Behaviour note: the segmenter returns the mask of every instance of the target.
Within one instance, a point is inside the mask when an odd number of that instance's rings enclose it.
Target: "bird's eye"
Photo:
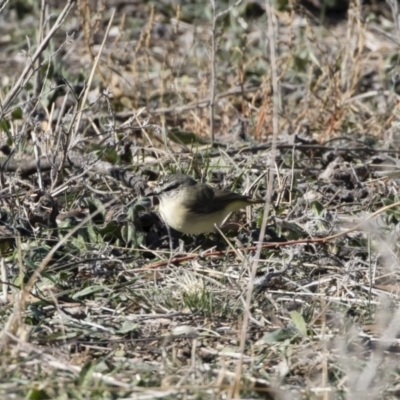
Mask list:
[[[171,182],[167,180],[166,179],[163,186],[162,184],[162,190],[163,192],[167,192],[175,189],[179,187],[180,186],[179,182],[175,182],[173,181]]]

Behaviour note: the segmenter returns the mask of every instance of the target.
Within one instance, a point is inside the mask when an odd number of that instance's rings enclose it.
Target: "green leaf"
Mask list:
[[[296,336],[298,335],[298,331],[292,328],[282,328],[266,333],[262,338],[262,340],[266,343],[271,343],[282,342],[286,340],[291,339]]]
[[[23,115],[22,109],[19,107],[18,107],[11,113],[12,117],[12,120],[21,119],[22,119]]]
[[[173,128],[168,131],[167,136],[168,138],[176,143],[183,144],[191,144],[195,143],[206,144],[208,143],[203,139],[197,136],[194,132],[188,131],[184,131],[180,130],[177,128]]]
[[[291,311],[290,314],[292,321],[296,327],[299,332],[304,336],[307,336],[307,326],[305,321],[303,317],[300,313],[296,311]]]
[[[101,235],[98,233],[98,229],[94,229],[96,228],[91,224],[90,223],[87,227],[88,238],[88,242],[92,244],[99,243],[103,242],[102,241]]]
[[[121,232],[121,236],[123,240],[127,245],[131,244],[134,239],[135,235],[135,229],[132,223],[128,223],[122,227]]]
[[[9,253],[12,249],[13,248],[14,240],[13,238],[7,238],[5,239],[0,239],[0,253],[1,257],[3,257],[9,254]]]
[[[28,393],[26,397],[27,400],[43,400],[50,399],[50,398],[44,390],[35,389],[31,389]]]
[[[121,224],[114,220],[110,220],[109,222],[100,228],[98,228],[98,231],[102,238],[102,241],[108,241],[113,240],[121,235],[121,230],[123,226],[121,226]]]
[[[69,339],[76,338],[80,335],[78,334],[80,333],[76,332],[65,333],[61,332],[58,332],[54,333],[46,335],[46,341],[50,343],[52,341],[68,340]]]
[[[78,382],[78,386],[83,388],[90,387],[90,382],[91,382],[95,366],[91,361],[87,362],[81,370],[81,371],[79,375]]]
[[[92,217],[92,219],[96,224],[100,224],[104,223],[104,219],[106,212],[106,210],[104,204],[98,199],[88,199],[87,201],[87,205],[91,214],[95,212],[95,211],[99,211],[97,214]]]
[[[221,353],[225,353],[227,354],[232,353],[236,353],[240,350],[239,349],[238,347],[229,346],[225,346],[221,351]]]
[[[4,119],[0,120],[0,130],[5,131],[3,132],[9,133],[11,128],[11,125],[9,121],[3,118]]]
[[[25,276],[25,274],[23,273],[19,273],[21,274],[17,274],[19,275],[14,279],[13,284],[18,287],[20,288],[23,286],[21,286],[24,280]]]
[[[323,205],[319,202],[315,200],[311,202],[311,208],[316,215],[321,215],[324,209]]]
[[[124,334],[134,331],[138,330],[139,325],[130,321],[124,321],[122,325],[118,331],[117,332],[117,333]]]
[[[104,290],[104,287],[99,285],[93,285],[95,286],[91,286],[87,287],[76,293],[72,296],[73,299],[77,299],[77,298],[86,296]]]
[[[88,238],[84,237],[88,235],[85,235],[80,232],[80,233],[71,239],[70,240],[74,247],[75,247],[81,251],[83,251],[82,252],[87,250],[87,248],[86,244],[88,240],[86,239]]]

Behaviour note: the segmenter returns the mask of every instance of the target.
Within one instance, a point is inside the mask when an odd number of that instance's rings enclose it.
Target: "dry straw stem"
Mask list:
[[[278,77],[276,53],[276,43],[277,21],[274,15],[272,0],[266,0],[265,5],[268,23],[268,39],[266,42],[269,49],[269,57],[271,64],[272,95],[273,105],[273,114],[272,118],[273,126],[273,133],[271,153],[269,169],[269,176],[267,188],[267,193],[259,239],[255,256],[251,266],[250,277],[247,290],[246,301],[241,330],[239,351],[240,357],[237,363],[235,378],[232,382],[229,392],[229,398],[240,398],[240,381],[242,377],[242,371],[243,359],[250,317],[250,310],[255,278],[260,258],[262,248],[262,244],[265,233],[273,191],[273,185],[275,174],[274,166],[277,152],[278,128],[279,102]]]
[[[359,77],[360,71],[360,64],[362,53],[363,53],[364,43],[363,31],[361,23],[361,5],[360,0],[356,0],[350,3],[348,14],[349,15],[347,27],[346,42],[347,44],[344,51],[343,61],[341,67],[341,90],[344,95],[344,101],[342,99],[342,103],[351,97],[353,93]]]
[[[5,264],[3,256],[0,261],[1,276],[2,284],[2,294],[0,297],[0,304],[5,303],[7,303],[8,284],[7,269],[5,265]]]
[[[1,2],[0,3],[0,14],[6,6],[8,4],[9,0],[5,0]]]
[[[209,97],[190,103],[186,105],[176,105],[169,107],[161,107],[154,109],[152,109],[148,112],[153,115],[166,114],[179,114],[183,112],[192,110],[200,108],[204,108],[209,107],[211,100],[210,95]],[[214,102],[216,101],[230,96],[254,92],[267,88],[267,85],[259,85],[255,86],[251,86],[243,87],[235,87],[226,91],[220,93],[215,96]],[[132,111],[122,111],[115,114],[120,118],[126,118],[132,116]]]
[[[92,82],[102,53],[114,18],[115,12],[115,8],[111,15],[110,20],[105,33],[100,49],[98,54],[95,58],[91,72],[88,80],[86,89],[84,93],[80,108],[78,112],[78,116],[76,121],[75,130],[75,134],[78,134],[80,126],[80,122],[82,118],[82,114],[84,110],[86,102]]]
[[[399,195],[396,179],[375,179],[389,174],[390,166],[377,165],[385,157],[372,157],[386,152],[381,142],[362,142],[361,133],[375,132],[376,125],[363,126],[369,130],[360,130],[360,123],[379,115],[366,112],[375,109],[383,110],[383,121],[394,111],[379,107],[396,103],[387,86],[368,79],[367,97],[360,94],[358,86],[347,101],[348,93],[340,93],[341,71],[339,64],[345,53],[347,22],[341,21],[340,40],[320,34],[319,27],[312,26],[320,47],[290,40],[288,24],[293,24],[293,34],[303,35],[305,30],[301,16],[288,20],[288,12],[275,11],[279,19],[279,38],[276,37],[278,84],[285,89],[278,93],[282,96],[282,115],[279,117],[280,138],[285,144],[275,146],[282,149],[276,162],[273,203],[278,213],[286,217],[270,229],[279,237],[303,239],[286,243],[248,244],[253,246],[239,250],[226,247],[229,252],[204,253],[183,237],[187,253],[174,254],[175,264],[190,259],[175,269],[150,271],[142,266],[147,263],[163,261],[167,248],[162,224],[140,213],[146,225],[135,243],[116,236],[103,236],[102,218],[96,218],[72,238],[69,238],[42,270],[33,287],[34,295],[46,294],[30,308],[30,296],[26,299],[26,309],[21,309],[18,299],[4,307],[3,328],[12,312],[19,310],[16,334],[9,328],[3,357],[11,362],[5,362],[0,374],[6,377],[0,391],[7,391],[6,397],[31,387],[31,382],[40,382],[40,389],[49,397],[74,396],[75,392],[86,398],[113,396],[131,398],[156,398],[147,387],[157,388],[160,396],[266,398],[345,397],[358,387],[378,385],[393,390],[398,379],[397,370],[387,368],[396,356],[391,348],[373,353],[399,300],[396,249],[390,248],[398,233],[394,230],[398,218],[397,203],[378,211],[382,213],[371,221],[379,222],[379,231],[386,231],[385,247],[374,232],[365,233],[370,224],[365,222],[367,216]],[[102,173],[91,174],[99,171],[103,149],[110,148],[103,133],[124,138],[129,149],[137,151],[135,168],[150,168],[154,173],[169,173],[175,168],[211,174],[222,166],[223,179],[231,183],[243,171],[234,189],[243,188],[248,175],[254,186],[261,175],[268,173],[271,143],[238,142],[232,147],[218,136],[217,125],[215,141],[221,140],[221,150],[199,146],[199,156],[221,157],[196,166],[197,158],[190,156],[190,146],[183,154],[172,142],[169,162],[158,133],[151,138],[155,149],[132,130],[146,126],[140,118],[158,118],[151,110],[135,113],[131,123],[139,127],[118,128],[113,132],[104,103],[90,104],[87,98],[80,125],[88,118],[94,129],[67,142],[76,128],[69,118],[44,133],[57,145],[40,148],[44,154],[52,153],[45,165],[45,156],[39,160],[45,186],[48,186],[48,176],[62,166],[62,152],[66,152],[67,172],[56,179],[50,192],[59,199],[64,211],[86,205],[87,195],[103,202],[121,199],[117,192],[106,192]],[[200,45],[202,57],[207,47],[211,51],[210,31],[199,34],[180,29],[173,34],[169,16],[160,15],[156,5],[154,15],[163,36],[158,36],[158,25],[152,32],[149,45],[145,37],[137,56],[130,52],[124,63],[109,63],[117,72],[131,76],[130,61],[139,66],[136,79],[142,84],[133,92],[122,86],[121,95],[130,105],[146,104],[146,94],[155,95],[149,107],[170,107],[162,125],[189,128],[199,135],[198,126],[209,127],[209,108],[177,115],[174,104],[194,104],[198,93],[201,99],[210,100],[210,59],[198,58],[196,45]],[[252,134],[255,126],[272,137],[273,89],[271,88],[270,56],[258,44],[265,42],[256,23],[264,24],[266,30],[264,9],[245,32],[222,19],[217,24],[217,89],[236,85],[236,75],[242,61],[255,56],[258,61],[243,67],[243,86],[269,79],[257,93],[243,96],[242,110],[249,121],[259,121],[246,132]],[[346,172],[354,167],[354,189],[349,189],[346,180],[317,180],[332,152],[344,156]],[[78,51],[54,65],[68,68],[68,79],[72,83],[88,57],[83,35],[77,35]],[[293,304],[304,319],[308,333],[301,337],[294,330],[295,340],[278,338],[271,343],[266,336],[278,334],[293,324],[289,313]],[[224,129],[240,109],[240,98],[227,98],[220,102],[218,90],[215,101],[215,125],[218,113]],[[15,254],[20,260],[21,272],[32,265],[38,267],[50,250],[20,250],[17,243]],[[26,191],[11,190],[7,180],[2,192],[17,203],[14,208],[19,212],[32,206],[24,201]],[[228,65],[220,54],[233,54],[225,39],[230,37],[242,47],[243,57],[232,57],[224,83],[220,72]],[[23,161],[24,182],[18,184],[37,189],[34,158]],[[120,54],[134,47],[139,34],[121,30]],[[165,341],[165,333],[184,326],[200,331],[197,338],[175,336]],[[311,144],[338,121],[341,126],[333,132],[346,137],[333,136],[326,147]],[[138,3],[132,14],[136,21],[138,11],[143,11],[134,32],[143,31],[150,6]],[[46,228],[35,226],[35,245],[54,238]],[[369,362],[368,355],[382,356],[379,370],[370,363],[375,372],[359,376]],[[263,280],[252,281],[254,253],[263,247],[256,274],[264,273]],[[289,269],[279,268],[280,264],[288,265],[281,246],[289,246],[296,259]],[[285,141],[286,134],[309,128],[293,145]],[[48,121],[54,121],[55,113],[65,116],[65,105],[59,108],[61,96],[49,114]],[[128,105],[115,95],[112,101],[122,112],[115,114],[119,118]],[[82,160],[78,166],[72,151],[73,141],[78,142]],[[133,205],[130,201],[136,194],[127,190],[119,205]],[[237,239],[254,240],[255,225]],[[119,215],[122,227],[130,227],[131,219],[125,219],[125,206]],[[344,230],[361,222],[357,235],[346,235]],[[172,46],[172,43],[190,42],[184,49],[194,49],[193,54]],[[348,226],[339,225],[338,218],[359,219]],[[378,315],[375,332],[364,325]],[[291,64],[293,58],[306,54],[299,67]],[[13,133],[25,132],[19,128],[20,120],[12,121]],[[13,176],[14,159],[5,167],[5,172]],[[320,70],[308,59],[310,50],[320,65]],[[103,36],[109,22],[111,11],[101,25]],[[360,177],[357,166],[361,163],[369,173]],[[355,65],[349,60],[350,89]],[[108,39],[97,68],[100,68],[108,49]],[[24,346],[21,330],[35,349]],[[371,63],[363,57],[360,78],[364,78],[365,63]],[[248,319],[247,331],[242,329],[244,310]],[[116,383],[91,373],[100,370],[104,377],[114,378]],[[339,355],[335,344],[343,342],[343,353]],[[73,117],[81,110],[83,91]],[[44,318],[31,320],[33,328],[24,324],[39,314]],[[366,236],[371,235],[371,249],[366,249]],[[348,335],[348,326],[355,323],[354,334]],[[160,54],[172,55],[169,65]],[[259,185],[264,197],[268,182]],[[247,307],[252,284],[251,313]],[[333,76],[328,75],[329,61],[335,71]],[[121,59],[113,47],[112,60]],[[60,236],[72,228],[61,226]],[[350,369],[346,359],[356,358]],[[225,6],[216,0],[217,12]],[[68,366],[87,364],[80,370]],[[297,204],[306,193],[308,201]],[[160,97],[158,90],[164,84],[165,90]],[[195,26],[197,13],[189,20]],[[60,40],[60,31],[50,41]],[[147,56],[152,70],[146,71]],[[65,294],[77,302],[72,306]],[[387,153],[396,154],[400,151],[392,148]],[[251,211],[260,216],[260,207]],[[92,149],[97,150],[92,165]],[[79,178],[85,169],[87,179]],[[174,311],[191,309],[179,315]],[[128,11],[126,25],[131,28]],[[352,343],[361,350],[354,353]],[[323,213],[313,205],[322,205]],[[323,193],[316,198],[307,195]],[[131,386],[118,386],[118,381]],[[159,74],[164,69],[170,75]]]
[[[20,345],[22,350],[29,354],[30,353],[35,353],[36,355],[41,361],[58,370],[67,371],[77,376],[81,373],[83,367],[78,366],[69,364],[62,362],[54,357],[38,349],[27,343],[22,341],[17,337],[8,332],[7,335],[9,339],[14,341]],[[122,388],[132,390],[136,388],[134,386],[120,381],[111,377],[105,375],[99,372],[93,372],[93,377],[107,384]]]
[[[6,326],[1,335],[5,343],[7,340],[7,331],[16,332],[19,326],[20,317],[19,319],[20,314],[25,309],[26,299],[35,284],[41,273],[52,259],[57,250],[66,243],[68,239],[96,215],[101,211],[98,208],[95,212],[88,216],[66,235],[54,246],[43,260],[39,267],[35,270],[21,294],[21,297],[18,303],[17,309],[10,317]],[[86,101],[89,89],[102,51],[112,23],[115,12],[115,9],[112,14],[98,55],[95,60],[88,83],[88,86],[85,92],[78,118],[76,127],[79,127],[79,124],[83,108]],[[108,203],[104,206],[107,207]]]
[[[216,4],[215,0],[210,0],[212,11],[211,43],[211,67],[210,90],[210,99],[208,104],[209,108],[210,122],[210,138],[211,142],[215,142],[215,126],[214,122],[215,116],[215,103],[217,90],[216,86],[217,82],[216,52],[217,53],[216,37],[217,21],[222,17],[228,13],[234,8],[238,6],[243,0],[237,0],[236,3],[227,8],[227,9],[216,14]]]
[[[19,322],[21,321],[20,317],[26,306],[26,300],[37,280],[48,264],[52,259],[55,253],[81,228],[94,217],[102,211],[98,209],[85,218],[77,225],[72,229],[52,248],[32,275],[20,294],[20,298],[15,297],[16,301],[16,310],[12,313],[0,335],[0,342],[5,346],[11,333],[15,334],[18,330],[20,326]],[[113,201],[112,199],[110,202],[105,204],[104,207],[107,208]],[[20,334],[23,334],[22,329]],[[0,351],[1,353],[1,346]]]
[[[35,62],[39,59],[42,53],[47,47],[51,39],[60,27],[75,3],[75,0],[69,0],[63,10],[60,14],[55,23],[49,32],[43,40],[39,45],[38,48],[34,54],[30,59],[17,81],[11,89],[5,99],[1,105],[0,120],[8,113],[10,112],[10,108],[13,103],[15,99],[31,78],[35,71],[34,66]]]
[[[216,82],[216,63],[215,59],[216,55],[216,24],[217,20],[215,0],[210,0],[212,10],[211,47],[211,67],[210,90],[210,100],[209,104],[210,122],[210,136],[211,142],[214,142],[215,138],[214,126],[215,106]]]
[[[101,24],[101,17],[105,9],[105,1],[97,2],[97,8],[98,9],[94,10],[94,5],[87,0],[78,0],[78,11],[81,18],[82,24],[82,30],[84,35],[84,39],[87,50],[93,61],[95,57],[94,57],[91,45],[94,36],[97,32]]]
[[[383,334],[378,344],[378,347],[375,351],[371,356],[369,362],[365,366],[362,372],[361,372],[355,385],[355,392],[360,391],[365,389],[371,387],[373,381],[376,376],[378,368],[382,361],[384,351],[390,347],[396,340],[400,329],[400,307],[392,317],[389,325]]]
[[[41,0],[41,8],[39,26],[38,39],[39,43],[43,41],[44,33],[44,27],[47,5],[45,0]],[[43,87],[40,83],[41,79],[41,74],[36,74],[34,78],[35,79],[34,86],[34,90],[33,97],[35,98],[39,98],[39,96],[40,92],[44,90],[44,84]],[[41,55],[40,54],[37,61],[35,67],[37,71],[40,66],[42,59]],[[47,70],[46,75],[49,69],[50,65],[49,63]]]

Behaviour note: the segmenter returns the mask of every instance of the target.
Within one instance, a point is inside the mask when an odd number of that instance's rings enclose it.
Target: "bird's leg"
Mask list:
[[[207,237],[203,234],[197,234],[192,237],[192,241],[189,245],[195,249],[199,248],[203,249],[206,245],[207,247]]]
[[[194,248],[197,248],[199,245],[199,237],[198,235],[194,235],[192,244]]]
[[[216,248],[218,251],[223,250],[226,248],[226,244],[223,239],[223,238],[219,232],[216,232],[215,235]]]
[[[171,233],[171,231],[170,227],[166,224],[165,225],[167,229],[169,242],[170,250],[170,254],[168,262],[168,266],[169,266],[172,260],[173,256],[173,241]]]
[[[215,236],[216,249],[219,251],[226,249],[227,245],[229,246],[229,240],[225,235],[223,231],[219,227],[215,225]]]

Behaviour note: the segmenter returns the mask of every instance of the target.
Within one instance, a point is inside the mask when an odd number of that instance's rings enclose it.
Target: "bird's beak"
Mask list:
[[[151,182],[147,182],[147,184],[149,187],[149,188],[145,190],[145,195],[146,197],[151,196],[157,196],[159,194],[157,190],[156,188],[155,190],[156,182],[154,181],[149,181]]]
[[[158,193],[152,190],[147,191],[146,189],[145,194],[145,196],[148,197],[153,196],[157,196],[158,194]]]

